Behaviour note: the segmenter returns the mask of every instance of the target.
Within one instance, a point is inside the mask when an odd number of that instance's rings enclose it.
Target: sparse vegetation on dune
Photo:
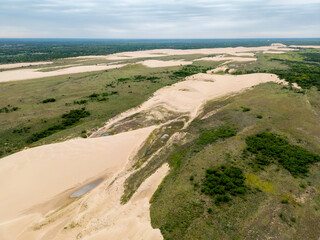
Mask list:
[[[303,95],[284,88],[276,84],[263,84],[252,90],[231,98],[213,101],[206,106],[202,115],[195,119],[188,129],[184,130],[187,134],[184,140],[168,150],[167,160],[171,165],[171,170],[152,198],[151,217],[153,227],[160,228],[165,239],[260,239],[266,236],[278,239],[315,239],[320,234],[319,228],[320,212],[313,210],[320,207],[318,201],[319,193],[316,189],[320,186],[317,180],[320,169],[316,163],[319,159],[320,149],[317,138],[320,131],[319,120],[314,110],[310,108],[305,99],[309,98],[312,102],[316,93]],[[225,126],[231,126],[238,131],[216,141],[204,141],[208,144],[201,148],[196,146],[200,138],[199,129],[214,131]],[[306,188],[300,188],[301,182],[310,182],[313,194],[303,204],[297,200],[307,192]],[[201,120],[201,117],[212,111],[216,113]],[[241,106],[246,106],[251,111],[242,111]],[[291,112],[292,106],[296,107],[297,111]]]

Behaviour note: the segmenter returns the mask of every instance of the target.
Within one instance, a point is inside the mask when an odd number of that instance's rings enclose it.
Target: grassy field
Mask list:
[[[223,99],[208,103],[202,115],[192,123],[187,130],[187,144],[178,143],[168,154],[165,161],[169,162],[172,168],[152,199],[151,212],[152,226],[160,229],[165,239],[297,239],[317,239],[320,233],[320,200],[320,185],[319,181],[320,169],[319,163],[312,164],[309,168],[309,173],[307,177],[295,177],[280,165],[276,163],[265,166],[254,163],[252,158],[243,156],[243,151],[246,146],[245,138],[256,133],[266,130],[284,137],[291,144],[300,146],[316,154],[320,154],[320,150],[318,137],[320,133],[320,121],[315,109],[310,103],[315,101],[319,97],[319,93],[313,89],[304,94],[300,94],[273,83],[268,83],[257,86],[252,90],[231,98]],[[222,164],[242,169],[247,187],[245,194],[232,196],[230,201],[216,205],[214,197],[202,193],[201,188],[208,168],[214,169]],[[233,126],[238,130],[236,136],[218,140],[203,147],[199,147],[199,138],[206,129],[215,129],[224,125]],[[200,118],[213,111],[217,111],[213,115],[205,119]]]
[[[160,88],[182,80],[182,76],[173,75],[173,73],[182,69],[184,67],[148,68],[139,64],[135,64],[118,69],[104,71],[58,76],[41,79],[1,83],[0,86],[0,109],[4,108],[0,115],[0,157],[13,153],[27,146],[35,146],[80,136],[86,136],[86,134],[94,129],[103,125],[107,120],[124,111],[137,106],[149,98],[154,92]],[[57,132],[30,145],[27,141],[34,134],[49,128],[58,124],[63,120],[61,116],[73,109],[80,109],[84,107],[90,112],[90,116],[80,119],[80,121],[64,130]],[[192,70],[201,71],[202,68],[214,68],[218,63],[210,62],[212,63],[204,62],[202,67],[197,62]],[[55,98],[54,102],[42,103],[49,98]]]

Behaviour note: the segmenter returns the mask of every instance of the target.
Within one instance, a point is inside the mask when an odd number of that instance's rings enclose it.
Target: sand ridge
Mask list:
[[[34,66],[43,65],[49,65],[54,63],[52,62],[24,62],[26,63],[21,63],[5,64],[0,64],[0,69],[8,69],[24,67]]]
[[[0,196],[0,239],[7,240],[56,240],[81,238],[90,240],[97,239],[162,239],[160,231],[151,227],[149,212],[149,200],[152,195],[168,171],[168,165],[164,165],[154,174],[144,181],[128,203],[124,205],[119,204],[124,188],[124,182],[132,173],[132,158],[151,132],[160,126],[153,126],[110,136],[97,138],[75,139],[60,143],[46,145],[25,150],[1,159],[0,164],[0,186],[6,194]],[[123,118],[142,111],[151,111],[159,106],[182,115],[188,115],[191,121],[200,113],[204,104],[209,100],[241,92],[260,83],[270,82],[283,83],[275,74],[260,73],[243,75],[217,75],[205,73],[201,73],[187,77],[184,81],[157,90],[152,97],[137,108],[132,109],[110,120],[100,131],[114,125]],[[101,177],[105,178],[103,182],[94,189],[80,198],[70,202],[69,195],[87,183]],[[160,49],[153,52],[159,54]]]
[[[189,65],[193,63],[192,61],[176,60],[167,61],[155,60],[144,60],[146,61],[138,62],[145,66],[152,68],[163,67],[180,66],[185,65]]]
[[[35,79],[55,76],[71,74],[88,72],[97,71],[120,68],[125,66],[127,64],[119,64],[115,65],[110,65],[106,66],[96,65],[80,66],[76,66],[45,72],[40,72],[41,69],[22,69],[6,71],[0,72],[0,83],[3,82],[15,81],[22,80]]]

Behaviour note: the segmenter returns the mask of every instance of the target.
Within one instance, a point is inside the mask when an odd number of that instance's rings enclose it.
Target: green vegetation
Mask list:
[[[75,124],[80,121],[81,118],[85,118],[91,114],[83,108],[82,109],[72,110],[68,113],[62,115],[61,118],[63,119],[61,123],[57,124],[39,132],[32,134],[32,135],[27,141],[27,143],[32,143],[38,141],[43,138],[47,137],[55,133],[55,132],[63,130]]]
[[[206,145],[211,144],[218,140],[219,139],[223,139],[231,137],[236,135],[236,128],[226,125],[224,126],[222,126],[216,129],[204,130],[202,131],[200,136],[196,143],[199,145]]]
[[[106,71],[83,73],[51,77],[40,79],[1,83],[0,88],[1,93],[0,97],[0,101],[4,108],[0,114],[0,151],[3,151],[2,157],[15,152],[27,146],[33,146],[45,144],[80,136],[83,129],[87,130],[89,136],[94,129],[101,126],[109,119],[120,113],[138,105],[145,101],[157,90],[162,87],[173,84],[183,79],[179,78],[171,79],[173,72],[178,71],[183,67],[153,68],[148,68],[138,64],[124,67],[120,69],[114,69]],[[60,130],[55,129],[51,129],[50,134],[43,134],[44,137],[35,142],[28,141],[33,135],[45,131],[54,126],[61,123],[61,115],[72,110],[78,105],[85,106],[90,115],[76,124]],[[13,130],[18,130],[26,127],[30,127],[29,131],[22,134],[13,134]],[[38,104],[49,96],[57,101],[44,104]],[[118,82],[117,80],[122,78],[127,78],[131,80],[127,82]],[[218,64],[215,63],[209,63],[214,67]],[[204,62],[200,64],[208,64]]]
[[[319,235],[320,212],[314,210],[319,208],[319,194],[320,184],[318,180],[320,169],[318,163],[307,163],[308,175],[297,173],[304,178],[297,178],[273,157],[266,157],[260,153],[258,146],[258,154],[254,154],[249,151],[242,151],[248,147],[246,139],[262,133],[272,134],[271,143],[278,142],[272,138],[282,139],[292,148],[297,148],[290,157],[300,160],[299,156],[316,156],[320,154],[320,149],[318,139],[320,132],[320,121],[317,114],[320,109],[318,102],[319,92],[314,89],[308,91],[303,95],[273,83],[257,85],[254,89],[232,97],[213,101],[207,104],[200,116],[192,122],[190,126],[183,130],[185,137],[174,143],[142,171],[146,172],[154,165],[166,161],[170,163],[171,169],[168,175],[161,184],[153,196],[151,204],[151,219],[153,228],[159,228],[165,239],[263,239],[267,237],[277,239],[316,239]],[[231,126],[238,131],[230,137],[215,141],[205,141],[206,145],[199,145],[198,141],[203,132],[214,130],[226,126]],[[230,190],[226,190],[224,182],[232,182],[220,168],[221,164],[227,167],[225,169],[236,168],[243,185],[234,186],[233,190],[238,188],[243,189],[233,197]],[[243,105],[251,109],[247,112],[239,111]],[[313,185],[305,187],[309,181]],[[257,119],[257,114],[264,117]],[[303,183],[305,188],[299,187]],[[219,176],[215,176],[216,170]],[[265,141],[260,140],[268,146]]]
[[[320,50],[310,50],[301,50],[298,52],[291,52],[283,54],[258,54],[258,62],[251,65],[245,65],[237,70],[234,74],[244,74],[262,72],[268,72],[276,74],[281,78],[279,79],[284,79],[290,83],[296,83],[304,89],[309,89],[314,86],[320,89]]]
[[[230,196],[225,194],[229,193],[233,196],[240,194],[244,194],[246,191],[246,187],[244,184],[245,178],[241,169],[236,167],[227,167],[224,165],[222,165],[217,168],[213,169],[207,169],[205,179],[202,184],[201,191],[203,193],[211,196],[215,196],[215,204],[218,205],[222,202],[228,202],[231,200]]]
[[[54,98],[48,98],[44,100],[43,99],[42,103],[47,103],[54,102],[57,100]]]
[[[265,46],[279,42],[288,45],[294,44],[295,45],[303,44],[310,45],[320,45],[319,39],[274,39],[270,40],[264,39],[196,39],[178,39],[174,40],[170,39],[148,40],[137,40],[87,39],[0,39],[0,52],[1,54],[0,63],[29,62],[36,61],[40,61],[71,57],[89,55],[101,55],[110,54],[118,52],[143,50],[154,49],[166,49],[170,48],[177,49],[183,49],[233,47],[244,46],[244,47]]]
[[[251,109],[246,107],[242,107],[242,111],[245,112],[247,112],[251,110]]]
[[[13,112],[19,110],[19,107],[14,107],[9,105],[6,107],[0,108],[0,113],[8,113]]]
[[[320,161],[320,156],[312,153],[299,146],[290,145],[287,140],[280,136],[278,136],[269,132],[263,132],[252,136],[248,136],[246,139],[247,146],[246,150],[256,155],[255,161],[259,164],[266,165],[270,164],[270,159],[278,161],[278,163],[290,172],[293,176],[304,175],[308,173],[308,166],[313,163]]]

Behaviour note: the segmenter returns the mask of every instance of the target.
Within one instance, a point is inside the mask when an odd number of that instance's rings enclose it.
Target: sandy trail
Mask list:
[[[26,62],[24,63],[5,64],[0,64],[0,69],[8,69],[24,67],[35,66],[42,65],[46,65],[53,64],[53,62]]]
[[[3,82],[15,81],[22,80],[35,79],[47,77],[48,77],[71,74],[88,72],[105,70],[112,69],[120,68],[126,65],[127,64],[120,64],[116,65],[100,66],[95,65],[87,66],[78,66],[60,69],[52,71],[44,72],[40,72],[41,69],[22,69],[6,71],[0,72],[0,83]]]

